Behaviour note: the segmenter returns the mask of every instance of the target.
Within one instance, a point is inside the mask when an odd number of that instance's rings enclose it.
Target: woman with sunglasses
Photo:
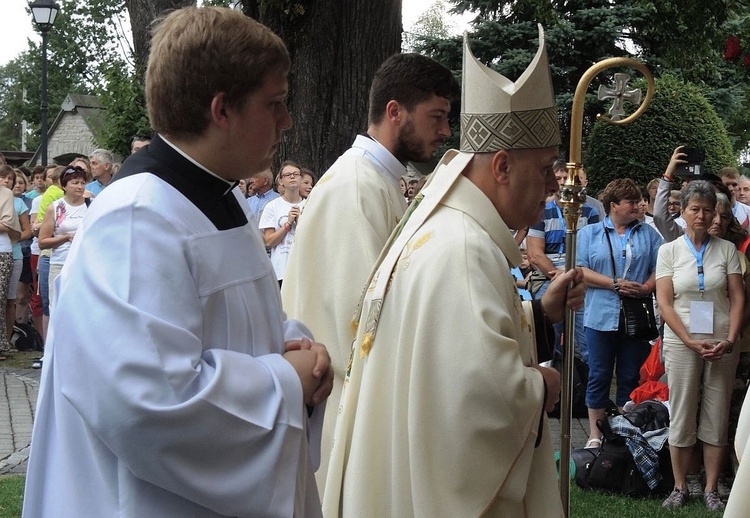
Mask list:
[[[88,204],[84,195],[86,188],[86,171],[77,166],[68,166],[62,173],[60,177],[60,184],[64,192],[63,197],[52,203],[47,209],[39,233],[39,245],[41,249],[51,249],[49,279],[49,291],[50,311],[54,300],[54,282],[60,273],[77,230],[86,212]]]

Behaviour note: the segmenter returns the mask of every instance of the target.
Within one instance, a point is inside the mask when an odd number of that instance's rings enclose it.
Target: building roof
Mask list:
[[[48,130],[48,138],[52,137],[64,116],[72,112],[76,112],[80,115],[91,132],[94,138],[99,136],[104,126],[104,122],[106,111],[102,106],[99,100],[98,96],[92,95],[69,93],[61,104],[61,109]],[[34,153],[29,162],[30,164],[34,164],[40,160],[41,146]]]

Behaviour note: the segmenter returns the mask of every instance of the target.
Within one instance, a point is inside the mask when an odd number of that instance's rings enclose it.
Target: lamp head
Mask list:
[[[36,0],[29,4],[34,21],[42,32],[48,31],[54,24],[56,17],[60,10],[60,6],[53,1],[55,0]]]

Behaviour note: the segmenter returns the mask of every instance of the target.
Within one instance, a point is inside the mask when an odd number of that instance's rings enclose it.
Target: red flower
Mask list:
[[[726,49],[723,57],[726,61],[737,62],[741,56],[742,52],[740,41],[737,36],[730,36],[726,42]]]
[[[744,63],[746,67],[750,67],[750,54],[744,56]]]

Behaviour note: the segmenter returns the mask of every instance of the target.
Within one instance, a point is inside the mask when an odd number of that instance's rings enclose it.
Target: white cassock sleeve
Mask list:
[[[305,329],[294,323],[283,324],[276,280],[252,222],[244,227],[218,232],[193,205],[159,213],[136,204],[96,211],[78,235],[63,275],[51,339],[55,381],[94,439],[93,447],[132,476],[224,515],[291,515],[304,429],[304,410],[300,381],[291,365],[282,357],[284,339],[303,337]]]

